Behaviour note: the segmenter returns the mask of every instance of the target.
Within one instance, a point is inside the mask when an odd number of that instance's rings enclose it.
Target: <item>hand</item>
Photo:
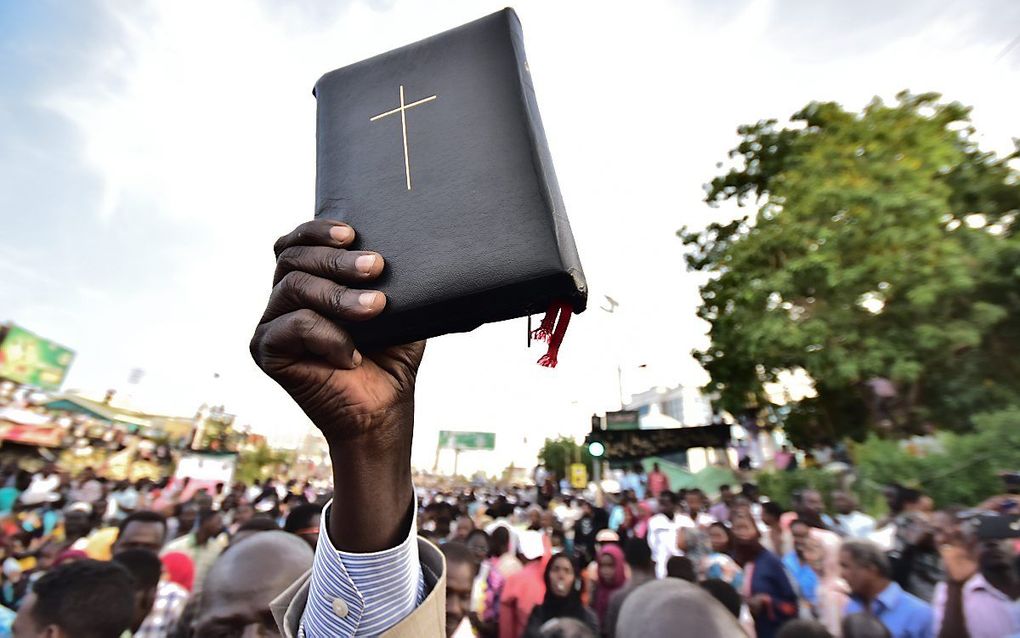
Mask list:
[[[976,561],[968,550],[964,547],[954,544],[944,544],[939,546],[939,550],[949,581],[957,583],[963,584],[978,571],[978,566]]]
[[[360,353],[343,325],[372,319],[382,311],[387,301],[382,293],[366,288],[384,271],[383,257],[373,252],[347,250],[356,236],[352,227],[331,220],[317,220],[303,224],[276,242],[277,269],[268,305],[251,342],[251,352],[258,366],[285,389],[321,431],[329,444],[334,474],[334,498],[331,512],[357,512],[359,516],[339,515],[329,517],[328,535],[338,549],[355,552],[378,551],[392,547],[405,539],[413,510],[410,468],[414,385],[425,342]]]
[[[363,356],[342,326],[346,323],[365,321],[378,315],[387,304],[383,293],[365,289],[384,271],[384,258],[373,252],[346,250],[356,235],[351,227],[329,220],[317,220],[303,224],[277,241],[274,247],[277,263],[272,294],[251,342],[251,352],[257,364],[289,393],[331,443],[380,432],[396,409],[405,418],[413,403],[414,382],[425,342],[390,348]]]

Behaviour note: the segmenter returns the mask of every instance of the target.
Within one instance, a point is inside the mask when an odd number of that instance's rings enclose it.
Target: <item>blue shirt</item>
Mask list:
[[[929,605],[918,598],[906,592],[896,583],[892,582],[871,604],[871,611],[885,626],[895,638],[934,638],[934,624],[933,613]],[[847,605],[845,614],[857,613],[866,610],[863,604],[856,596]]]
[[[818,599],[817,595],[818,579],[817,575],[809,565],[801,563],[795,551],[790,551],[783,558],[783,565],[790,573],[796,581],[799,591],[800,597],[813,604],[818,604]]]

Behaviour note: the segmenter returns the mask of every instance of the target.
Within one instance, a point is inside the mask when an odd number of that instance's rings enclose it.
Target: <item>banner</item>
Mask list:
[[[693,448],[718,448],[727,446],[730,439],[730,429],[728,425],[721,424],[698,427],[674,428],[647,430],[606,430],[600,433],[599,439],[603,441],[606,448],[605,458],[612,461],[644,458],[651,456],[657,456]]]
[[[441,430],[439,433],[439,447],[445,449],[472,450],[493,450],[495,443],[495,433],[487,432],[462,432]]]
[[[0,343],[0,378],[5,378],[18,383],[34,386],[44,390],[55,391],[59,389],[76,353],[71,350],[53,342],[44,339],[12,323]]]
[[[639,412],[635,410],[620,410],[622,411],[606,412],[606,429],[611,430],[635,430],[639,429]]]

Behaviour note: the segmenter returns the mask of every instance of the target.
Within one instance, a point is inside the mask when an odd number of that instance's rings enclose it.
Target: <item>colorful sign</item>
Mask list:
[[[439,447],[446,449],[471,450],[493,450],[495,445],[495,433],[487,432],[463,432],[442,430],[439,434]]]
[[[12,323],[0,343],[0,378],[5,378],[18,383],[34,386],[44,390],[55,391],[59,389],[74,358],[75,354],[72,350],[42,338]]]
[[[585,489],[588,484],[588,475],[586,466],[582,463],[575,463],[570,465],[570,482],[572,487],[576,489]]]

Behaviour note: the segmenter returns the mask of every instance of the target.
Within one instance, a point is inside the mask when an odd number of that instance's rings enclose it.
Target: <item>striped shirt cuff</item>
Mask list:
[[[398,546],[375,553],[349,553],[335,549],[327,533],[331,502],[323,508],[320,534],[316,549],[306,606],[302,618],[300,634],[303,638],[348,638],[379,635],[395,625],[414,611],[425,598],[425,583],[420,563],[416,535],[416,510],[406,539]]]

